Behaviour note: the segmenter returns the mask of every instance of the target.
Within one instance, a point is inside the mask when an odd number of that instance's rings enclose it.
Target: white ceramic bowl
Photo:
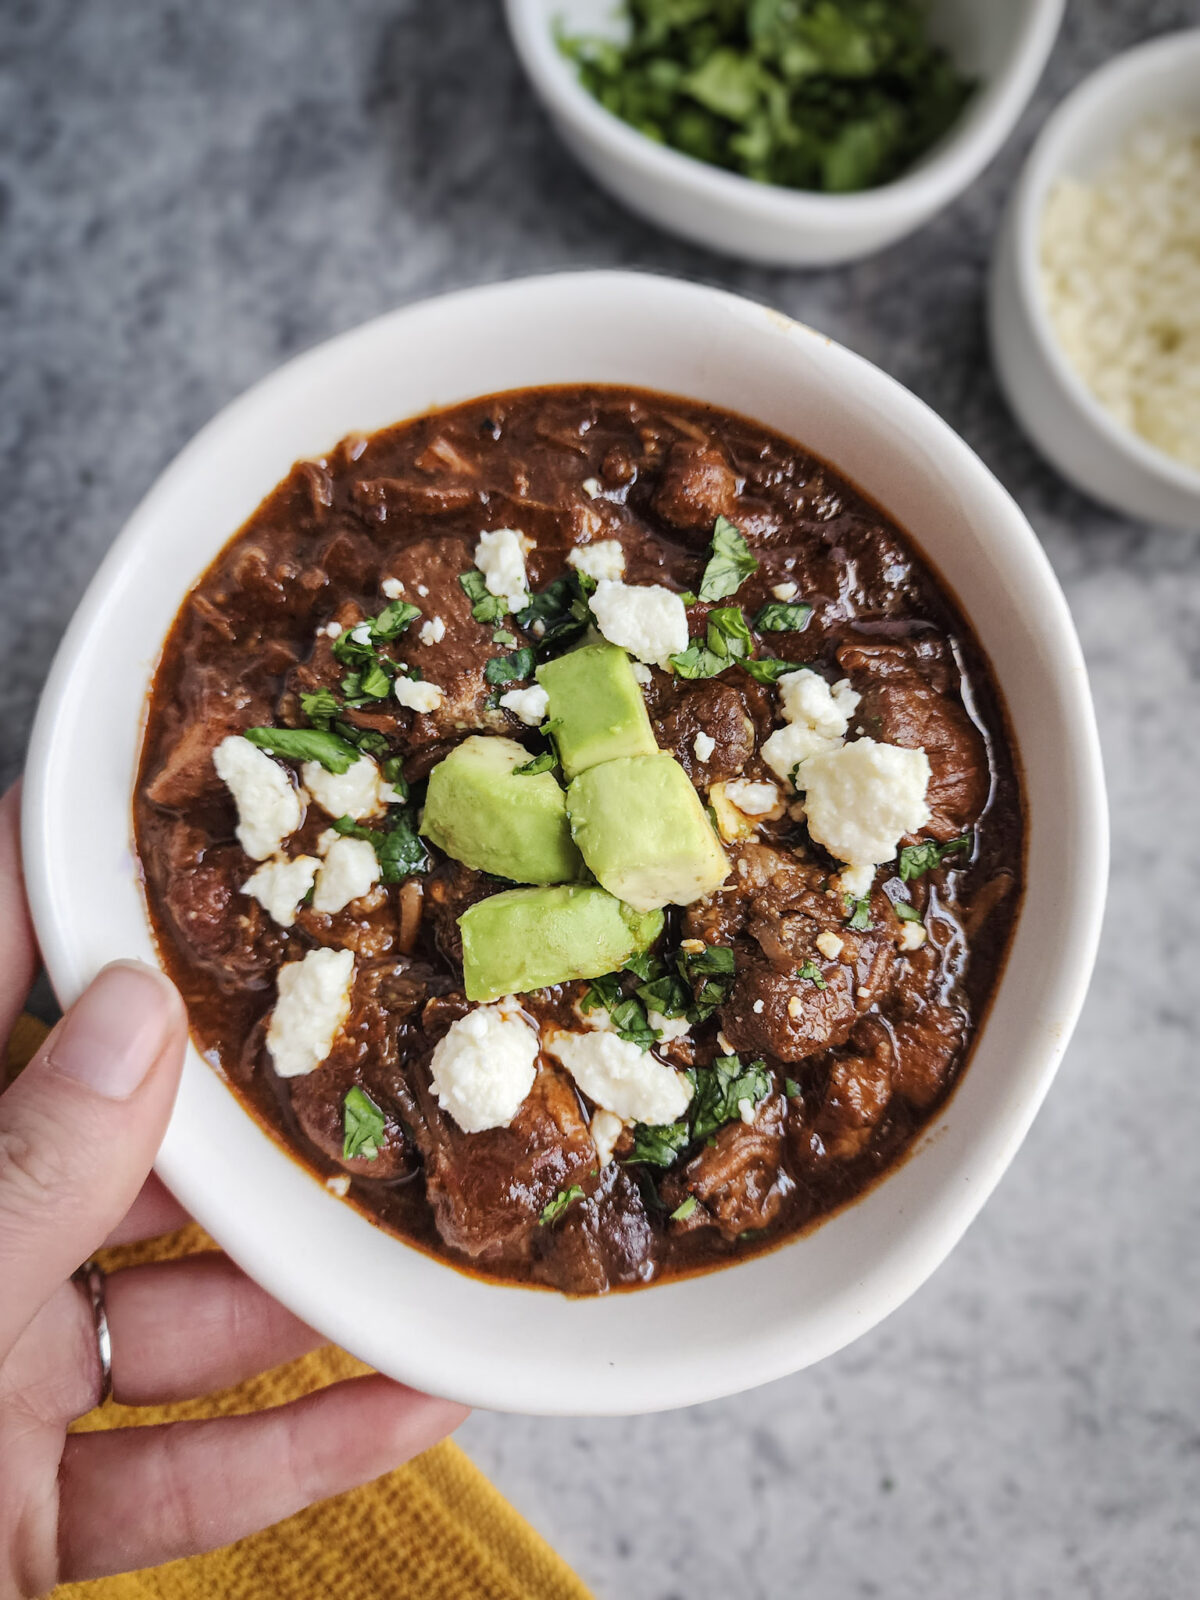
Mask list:
[[[1088,179],[1119,151],[1134,128],[1149,118],[1179,114],[1195,117],[1200,103],[1200,28],[1158,38],[1120,55],[1083,82],[1059,106],[1036,141],[1011,199],[996,245],[991,279],[989,317],[993,358],[1009,402],[1031,440],[1066,478],[1089,495],[1133,516],[1185,529],[1200,530],[1200,473],[1160,451],[1121,424],[1097,400],[1061,351],[1041,289],[1039,255],[1042,217],[1049,191],[1060,176]]]
[[[380,1369],[419,1387],[488,1407],[546,1413],[627,1413],[705,1401],[794,1371],[845,1345],[903,1302],[948,1254],[1011,1160],[1053,1076],[1081,1006],[1092,965],[1106,882],[1106,815],[1096,734],[1083,662],[1066,605],[1041,549],[1017,507],[971,451],[930,410],[883,373],[831,341],[755,303],[661,277],[582,272],[472,290],[397,311],[295,359],[226,409],[177,458],[136,511],[95,578],[62,644],[44,694],[30,753],[24,812],[26,872],[41,944],[59,998],[69,1003],[104,962],[119,955],[156,959],[131,851],[131,797],[146,694],[162,640],[187,588],[297,458],[319,455],[350,430],[374,430],[417,412],[503,389],[584,381],[644,386],[711,402],[759,419],[824,456],[910,528],[973,618],[1005,691],[1024,767],[1030,818],[1028,889],[1008,967],[969,1071],[908,1162],[856,1204],[776,1252],[710,1275],[587,1301],[476,1281],[387,1236],[329,1193],[267,1136],[193,1050],[158,1165],[165,1182],[238,1263],[310,1324]]]
[[[966,188],[1003,144],[1033,91],[1058,30],[1065,0],[934,0],[930,31],[982,85],[952,129],[909,171],[891,183],[863,193],[826,195],[761,184],[708,165],[651,140],[604,109],[579,83],[574,65],[559,52],[553,34],[559,20],[569,34],[613,32],[614,0],[505,0],[510,32],[524,69],[565,143],[597,181],[631,209],[665,229],[719,252],[758,262],[788,266],[824,265],[865,257],[915,230]]]

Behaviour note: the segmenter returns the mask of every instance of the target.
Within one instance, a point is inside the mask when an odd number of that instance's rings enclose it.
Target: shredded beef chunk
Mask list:
[[[950,840],[976,821],[987,799],[989,783],[987,753],[981,737],[961,703],[933,685],[948,678],[944,661],[919,644],[855,644],[840,648],[837,660],[862,696],[855,720],[865,733],[881,742],[926,750],[932,773],[926,801],[934,815],[924,831],[939,840]]]
[[[534,1242],[537,1257],[536,1276],[564,1292],[580,1295],[602,1293],[616,1285],[645,1284],[653,1279],[656,1266],[656,1238],[636,1181],[618,1164],[611,1162],[601,1172],[592,1191],[569,1206],[560,1220],[540,1228]]]
[[[737,492],[737,480],[721,450],[714,445],[690,440],[680,440],[670,446],[659,485],[653,500],[653,506],[658,515],[678,530],[710,533],[718,515],[733,516]]]
[[[662,1190],[664,1203],[676,1210],[690,1198],[699,1203],[675,1224],[685,1232],[715,1226],[724,1238],[732,1241],[745,1232],[763,1229],[775,1219],[794,1184],[783,1166],[786,1107],[782,1097],[776,1094],[757,1106],[751,1124],[740,1120],[725,1125],[680,1171],[667,1179]]]
[[[463,1134],[440,1109],[429,1088],[417,1091],[424,1123],[414,1132],[425,1159],[426,1187],[441,1237],[451,1247],[471,1257],[528,1260],[534,1232],[542,1211],[557,1193],[580,1181],[596,1163],[595,1147],[571,1082],[555,1068],[542,1066],[529,1095],[511,1126],[473,1135]]]
[[[1001,973],[1025,871],[1021,789],[1001,702],[971,628],[907,535],[824,462],[752,421],[683,399],[594,385],[496,394],[345,440],[291,470],[183,599],[155,677],[134,803],[137,848],[162,961],[184,995],[196,1043],[262,1123],[321,1178],[396,1236],[481,1275],[585,1296],[626,1290],[725,1264],[795,1234],[854,1197],[895,1164],[956,1084]],[[625,956],[622,935],[573,926],[557,888],[545,900],[548,987],[515,997],[525,1024],[587,1036],[579,1083],[545,1054],[511,1125],[466,1134],[431,1092],[430,1055],[454,1024],[472,1018],[489,960],[505,985],[523,980],[473,941],[471,974],[464,972],[461,918],[475,903],[515,886],[460,863],[420,837],[428,777],[471,734],[515,737],[539,762],[540,824],[556,827],[556,706],[545,733],[499,703],[508,689],[533,690],[539,665],[597,635],[588,567],[683,595],[692,645],[682,670],[660,657],[657,635],[681,648],[666,611],[623,597],[642,655],[635,672],[658,747],[676,760],[724,839],[729,877],[706,899],[666,907],[650,947]],[[808,664],[830,685],[847,676],[861,698],[847,734],[927,752],[932,820],[851,898],[839,863],[808,834],[803,806],[761,752],[786,719],[778,676]],[[270,757],[311,802],[273,861],[250,860],[238,841],[238,806],[212,764],[220,740],[259,726],[287,731]],[[498,1001],[447,1047],[472,1126],[506,1115],[529,1053],[508,1028],[511,1002]],[[393,790],[384,808],[345,824],[327,808],[368,806],[353,776],[339,794],[304,765],[353,766],[348,745],[373,758]],[[281,1003],[327,1052],[305,1076],[279,1078],[265,1042]],[[628,823],[605,848],[629,893],[651,862],[650,825]],[[749,815],[712,789],[737,783],[776,785],[789,803]],[[583,1085],[623,1107],[664,1105],[677,1121],[646,1126],[616,1118]],[[246,820],[273,815],[272,774],[255,762],[261,782],[238,795]],[[242,887],[260,867],[279,892],[280,925]],[[480,533],[504,528],[516,536],[475,568]],[[421,712],[395,695],[397,672],[427,687],[404,696],[439,703]],[[313,893],[296,900],[312,872],[285,870],[301,854],[323,862]],[[671,1098],[666,1069],[689,1075],[692,1101]],[[604,728],[603,688],[575,708]],[[718,877],[678,864],[678,892]],[[904,847],[960,838],[970,845],[901,856]],[[334,824],[356,847],[328,854]],[[471,803],[486,814],[494,792],[482,783]],[[645,814],[633,782],[627,816]],[[520,703],[540,723],[540,695]]]

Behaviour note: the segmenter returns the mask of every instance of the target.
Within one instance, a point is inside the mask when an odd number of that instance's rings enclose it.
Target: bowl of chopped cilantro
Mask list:
[[[594,178],[630,208],[670,231],[723,253],[777,265],[823,265],[869,255],[914,230],[963,191],[1004,142],[1034,88],[1059,27],[1064,0],[729,0],[505,0],[510,30],[524,68],[566,144]]]

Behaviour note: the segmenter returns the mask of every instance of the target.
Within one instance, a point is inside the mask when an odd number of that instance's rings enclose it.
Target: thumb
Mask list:
[[[152,1164],[167,1123],[179,1079],[187,1033],[183,1004],[173,986],[155,970],[135,962],[118,962],[104,969],[62,1020],[0,1101],[0,1362],[23,1329],[58,1286],[95,1250],[132,1204]]]

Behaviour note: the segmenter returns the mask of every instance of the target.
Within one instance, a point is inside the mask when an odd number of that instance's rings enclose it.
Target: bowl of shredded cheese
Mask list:
[[[1095,498],[1138,518],[1186,529],[1200,529],[1200,28],[1161,37],[1118,57],[1079,86],[1061,105],[1041,132],[1013,196],[997,244],[991,287],[990,321],[994,360],[1011,404],[1028,435],[1064,476]]]

